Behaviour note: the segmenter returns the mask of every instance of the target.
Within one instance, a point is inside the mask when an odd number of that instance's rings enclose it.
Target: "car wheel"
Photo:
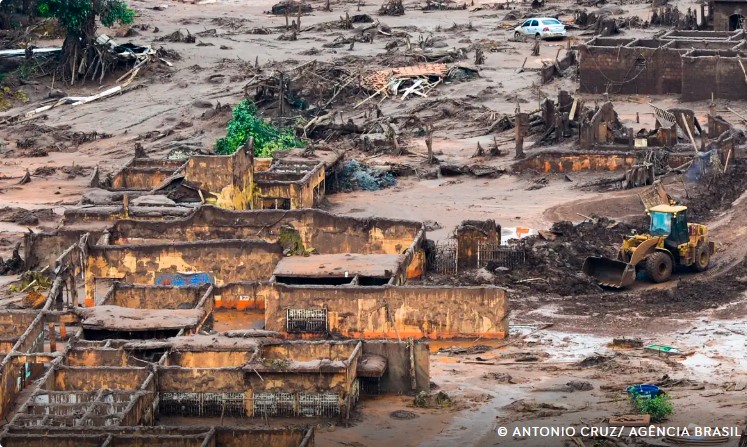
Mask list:
[[[535,40],[541,40],[541,36],[538,32],[535,36]]]
[[[521,38],[521,33],[518,31],[517,30],[514,34],[514,39],[516,40],[520,40]]]

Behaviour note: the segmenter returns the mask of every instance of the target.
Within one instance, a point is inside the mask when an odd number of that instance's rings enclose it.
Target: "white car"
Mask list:
[[[538,40],[541,39],[558,38],[563,39],[566,35],[565,27],[558,19],[543,17],[526,19],[521,25],[515,28],[514,36],[518,39],[522,35],[531,36]]]

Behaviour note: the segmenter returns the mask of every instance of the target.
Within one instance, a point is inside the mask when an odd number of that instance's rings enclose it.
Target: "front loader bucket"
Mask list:
[[[624,262],[601,257],[588,257],[585,261],[582,269],[585,274],[595,278],[600,285],[608,287],[621,288],[630,286],[635,282],[636,276],[636,272],[634,266]]]

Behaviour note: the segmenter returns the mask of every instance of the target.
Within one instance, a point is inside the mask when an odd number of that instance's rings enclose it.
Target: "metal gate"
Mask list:
[[[526,259],[526,255],[524,250],[503,246],[498,243],[491,243],[479,242],[478,247],[478,268],[482,268],[488,265],[489,262],[498,267],[504,267],[509,269],[513,269],[525,263]]]
[[[286,328],[288,333],[326,333],[328,330],[328,317],[326,308],[320,308],[318,309],[287,309],[286,316]]]
[[[458,270],[457,265],[457,256],[458,248],[457,241],[453,240],[435,242],[433,251],[429,253],[427,261],[428,270],[441,274],[456,274]]]

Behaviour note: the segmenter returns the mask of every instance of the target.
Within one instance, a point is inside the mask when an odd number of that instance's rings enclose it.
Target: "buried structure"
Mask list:
[[[347,421],[360,397],[371,394],[429,392],[429,345],[422,340],[466,337],[501,338],[508,334],[506,291],[494,286],[462,287],[411,285],[426,269],[426,234],[422,223],[398,220],[340,217],[315,209],[234,211],[202,204],[180,219],[159,219],[98,219],[89,212],[72,211],[64,217],[65,228],[47,233],[28,233],[25,249],[27,268],[53,272],[54,281],[41,310],[3,311],[6,351],[0,371],[3,376],[2,415],[9,421],[2,434],[2,445],[37,445],[43,436],[65,445],[179,445],[181,438],[198,445],[313,446],[313,428],[290,426],[282,429],[250,428],[268,417],[294,418],[299,425],[320,417]],[[199,417],[197,427],[184,422]],[[226,425],[248,427],[230,431]],[[482,236],[471,234],[472,243]]]
[[[239,210],[258,209],[287,209],[310,208],[317,206],[327,193],[335,190],[337,173],[341,167],[342,154],[330,151],[320,151],[310,155],[295,150],[278,153],[271,159],[255,159],[253,155],[252,139],[231,156],[193,154],[187,158],[151,159],[141,151],[136,151],[136,156],[104,180],[96,172],[90,186],[104,191],[89,191],[83,199],[84,204],[98,205],[99,210],[87,210],[92,213],[98,211],[100,215],[115,206],[114,212],[121,216],[162,217],[169,213],[175,216],[182,216],[201,203],[209,203],[223,208]]]

